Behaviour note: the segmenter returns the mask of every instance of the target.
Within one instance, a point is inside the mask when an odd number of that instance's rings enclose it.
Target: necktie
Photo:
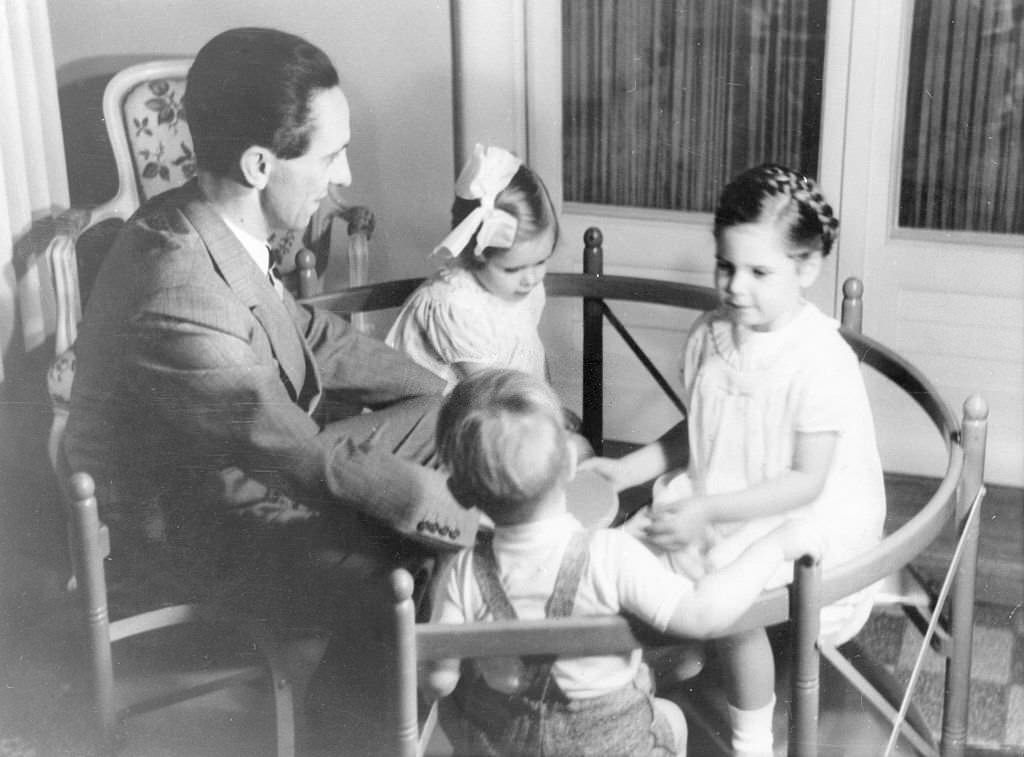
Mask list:
[[[267,274],[269,282],[274,289],[278,296],[283,298],[284,289],[276,263],[269,266]]]

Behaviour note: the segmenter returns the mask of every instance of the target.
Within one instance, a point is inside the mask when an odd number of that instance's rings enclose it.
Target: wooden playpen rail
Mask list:
[[[977,395],[965,401],[963,420],[960,424],[931,383],[913,366],[889,348],[861,334],[861,282],[850,279],[844,286],[842,335],[862,361],[894,382],[924,411],[944,440],[948,455],[947,469],[933,495],[908,522],[886,537],[869,553],[823,572],[818,563],[807,559],[796,562],[792,587],[767,591],[730,630],[739,631],[792,620],[794,653],[789,755],[816,756],[819,697],[819,609],[901,569],[936,539],[949,519],[955,518],[958,533],[963,532],[969,508],[981,490],[988,408]],[[680,283],[603,274],[602,233],[593,227],[584,234],[584,274],[550,273],[545,280],[548,297],[577,297],[583,300],[582,431],[599,452],[603,441],[603,325],[608,320],[670,398],[682,410],[678,398],[609,307],[607,301],[631,301],[705,311],[718,305],[718,294],[711,288]],[[400,576],[396,578],[396,627],[416,656],[398,661],[396,697],[405,699],[399,710],[415,713],[415,660],[495,655],[495,631],[514,631],[514,637],[503,636],[501,653],[515,655],[549,653],[564,655],[600,654],[624,650],[640,643],[626,619],[616,617],[446,626],[413,624],[412,605]],[[948,662],[940,751],[942,757],[961,757],[965,749],[978,530],[976,518],[961,536],[965,543],[953,586],[950,617],[953,646]],[[414,278],[363,286],[310,298],[307,302],[348,314],[399,307],[422,280]],[[394,754],[415,753],[415,716],[396,726]],[[394,639],[399,650],[404,648],[402,639]]]

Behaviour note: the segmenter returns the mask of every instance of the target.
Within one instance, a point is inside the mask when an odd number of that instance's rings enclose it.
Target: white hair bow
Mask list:
[[[474,255],[480,258],[485,249],[492,246],[506,248],[513,244],[518,228],[517,219],[510,214],[494,207],[496,197],[509,183],[522,164],[521,160],[502,148],[476,144],[472,155],[464,167],[455,184],[455,194],[463,199],[480,199],[480,205],[464,218],[442,241],[431,254],[445,254],[455,257],[465,248],[476,232],[477,237]]]

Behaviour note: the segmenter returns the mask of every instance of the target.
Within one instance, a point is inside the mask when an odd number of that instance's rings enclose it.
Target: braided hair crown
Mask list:
[[[828,254],[838,234],[839,223],[831,206],[823,196],[814,180],[799,172],[777,164],[767,163],[747,170],[732,180],[723,191],[716,210],[714,231],[716,238],[723,229],[740,224],[767,221],[777,221],[787,226],[790,239],[795,243],[816,245],[820,239],[822,256]]]

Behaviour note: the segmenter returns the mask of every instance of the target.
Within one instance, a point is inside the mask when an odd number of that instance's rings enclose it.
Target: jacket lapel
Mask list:
[[[203,198],[193,182],[194,194],[183,206],[183,211],[204,241],[210,256],[225,282],[251,311],[266,333],[272,350],[293,398],[298,400],[306,378],[307,348],[284,304],[241,243],[211,206]]]

